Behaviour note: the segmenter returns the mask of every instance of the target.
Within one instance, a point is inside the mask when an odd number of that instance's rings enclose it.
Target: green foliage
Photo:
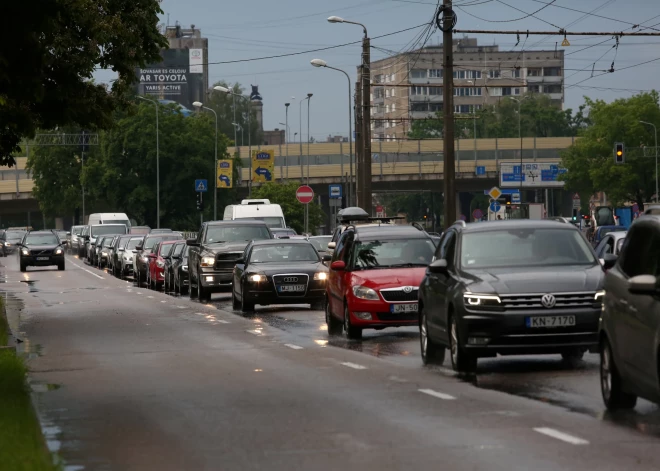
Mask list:
[[[586,97],[591,126],[583,130],[575,144],[562,153],[562,164],[568,171],[563,176],[567,189],[585,194],[592,194],[598,191],[605,191],[610,202],[617,204],[633,201],[643,206],[644,202],[650,200],[655,190],[655,152],[649,149],[645,152],[642,146],[654,147],[654,128],[639,121],[647,121],[660,127],[660,110],[658,106],[659,94],[654,91],[607,103],[601,100],[593,101]],[[613,150],[615,142],[624,142],[627,147],[625,164],[615,164]]]
[[[219,132],[223,133],[233,141],[236,135],[237,144],[247,146],[250,138],[253,145],[260,143],[262,139],[256,116],[255,110],[249,106],[247,100],[228,94],[217,91],[210,93],[208,102],[203,105],[212,109],[218,114],[218,124]],[[214,86],[222,86],[230,89],[235,93],[243,95],[245,91],[238,83],[231,85],[223,81],[214,84]],[[248,110],[250,110],[250,124],[248,127]],[[241,128],[236,128],[236,134],[234,125],[231,123],[237,123]],[[236,106],[236,112],[234,115],[234,103]],[[250,135],[248,135],[248,129],[250,129]]]
[[[553,104],[548,96],[537,94],[514,97],[521,100],[521,116],[520,129],[523,137],[544,137],[575,136],[579,130],[587,124],[584,114],[584,105],[579,108],[578,112],[574,115],[571,109],[562,110]],[[473,115],[469,114],[455,115],[455,135],[464,138],[474,138],[474,120],[476,117],[476,138],[510,138],[519,136],[518,105],[516,101],[504,98],[494,105],[484,107]],[[417,139],[442,138],[444,127],[444,121],[442,112],[438,112],[435,117],[413,121],[409,135],[410,139]]]
[[[126,93],[135,79],[134,68],[160,59],[160,49],[167,46],[167,42],[157,29],[158,15],[162,13],[158,0],[51,0],[39,2],[37,8],[33,2],[2,2],[0,17],[10,19],[4,26],[4,36],[11,39],[0,43],[0,154],[0,165],[14,164],[12,154],[19,151],[19,144],[23,138],[32,137],[37,129],[47,129],[76,124],[91,128],[111,126],[115,109],[126,103]],[[111,88],[92,82],[93,73],[98,68],[111,69],[119,74]]]
[[[287,225],[295,229],[297,233],[302,234],[304,231],[304,205],[297,201],[295,194],[297,189],[301,184],[297,182],[280,183],[276,182],[268,182],[259,187],[254,187],[252,193],[252,199],[268,199],[273,203],[279,204],[282,208]],[[310,232],[314,232],[314,228],[324,224],[325,218],[325,214],[319,205],[314,202],[309,204],[309,226]]]
[[[442,211],[443,198],[442,193],[428,192],[412,192],[408,193],[378,194],[380,204],[384,206],[388,216],[395,216],[399,213],[405,213],[409,222],[414,221],[423,222],[425,214],[427,217],[427,223],[430,231],[432,226],[433,216],[435,214],[436,229],[440,229],[440,223]]]

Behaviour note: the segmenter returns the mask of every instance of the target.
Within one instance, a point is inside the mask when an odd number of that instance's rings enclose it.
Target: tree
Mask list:
[[[655,91],[607,103],[601,100],[593,101],[585,97],[589,113],[588,121],[592,124],[580,132],[580,139],[562,153],[562,165],[568,170],[562,177],[568,190],[590,195],[598,191],[605,191],[610,201],[614,204],[635,201],[643,208],[643,203],[650,200],[655,191],[655,160],[651,157],[655,155],[653,151],[645,150],[644,146],[655,146],[653,128],[639,122],[644,121],[652,123],[660,128],[660,110],[658,106],[659,94]],[[624,164],[615,164],[613,150],[615,142],[623,142],[628,146]]]
[[[436,192],[412,192],[408,193],[401,193],[383,194],[379,195],[379,203],[385,207],[389,216],[394,216],[399,213],[406,214],[408,221],[424,221],[424,216],[427,216],[426,221],[430,231],[432,225],[433,217],[435,217],[436,227],[440,227],[443,199],[442,193]]]
[[[273,203],[279,204],[282,208],[288,226],[293,228],[301,235],[304,231],[304,205],[297,201],[295,194],[301,183],[295,182],[280,183],[274,182],[268,182],[259,187],[253,187],[252,198],[261,199],[268,199]],[[324,222],[325,218],[325,214],[319,205],[313,202],[308,204],[309,208],[309,227],[311,233],[315,228],[321,226]]]
[[[262,139],[261,133],[254,108],[249,107],[247,100],[225,93],[215,91],[209,94],[209,101],[204,105],[216,111],[218,118],[219,131],[232,139],[236,136],[237,143],[234,145],[243,145],[247,146],[250,138],[253,145],[260,144]],[[230,86],[226,81],[215,82],[214,86],[222,86],[232,90],[235,94],[243,95],[245,91],[240,84],[236,83]],[[250,118],[250,124],[248,127],[248,111],[251,113]],[[240,127],[236,131],[233,123],[237,123]],[[236,107],[236,112],[234,115],[234,103]]]
[[[32,138],[37,129],[47,129],[76,124],[87,127],[107,128],[112,123],[114,111],[126,103],[128,89],[135,78],[135,68],[160,59],[160,49],[168,45],[158,28],[159,0],[43,0],[36,9],[34,2],[2,2],[0,17],[21,20],[6,22],[3,29],[4,40],[0,44],[0,150],[0,165],[14,165],[12,154],[19,151],[19,144],[23,138]],[[119,74],[111,89],[93,82],[92,77],[96,68],[111,69]]]

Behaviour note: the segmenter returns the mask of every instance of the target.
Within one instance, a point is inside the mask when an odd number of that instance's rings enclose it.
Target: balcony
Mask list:
[[[444,82],[442,78],[410,78],[408,79],[409,83],[419,85],[440,85]]]

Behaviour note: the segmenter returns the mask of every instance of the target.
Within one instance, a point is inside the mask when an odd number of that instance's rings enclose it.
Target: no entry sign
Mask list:
[[[311,187],[306,185],[302,185],[297,189],[296,193],[296,197],[299,202],[303,204],[309,204],[313,200],[314,196],[314,192]]]

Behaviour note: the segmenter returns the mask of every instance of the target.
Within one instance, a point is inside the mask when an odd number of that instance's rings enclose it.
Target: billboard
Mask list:
[[[217,188],[227,189],[233,187],[233,161],[228,159],[226,160],[217,160]]]
[[[274,169],[274,150],[252,150],[252,182],[267,182],[274,181],[273,177]]]
[[[561,167],[559,162],[527,162],[523,161],[521,170],[521,162],[500,162],[500,188],[520,188],[522,179],[522,186],[525,188],[564,188],[564,182],[559,180],[558,176],[566,172],[566,169]]]
[[[138,80],[135,92],[140,95],[145,95],[160,100],[172,100],[189,109],[193,109],[192,102],[197,101],[203,101],[204,92],[203,69],[203,49],[166,49],[161,52],[162,62],[150,64],[143,68],[136,68],[136,75]]]

